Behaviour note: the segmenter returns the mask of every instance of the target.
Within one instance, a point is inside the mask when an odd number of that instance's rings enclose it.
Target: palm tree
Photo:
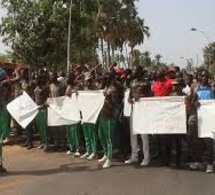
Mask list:
[[[136,19],[132,19],[129,23],[128,34],[128,39],[127,39],[129,46],[131,49],[131,53],[132,65],[133,63],[133,58],[134,50],[135,46],[142,44],[143,44],[145,37],[149,37],[150,36],[149,27],[144,25],[144,19],[142,19],[138,17],[134,18]]]
[[[162,56],[159,54],[155,55],[155,57],[156,65],[159,66],[160,65]]]
[[[152,61],[150,56],[150,52],[148,51],[144,51],[146,52],[142,53],[141,58],[141,64],[146,67],[151,67]]]
[[[210,43],[207,47],[205,47],[203,51],[204,53],[204,61],[206,66],[210,72],[215,73],[215,42],[212,42],[214,43]]]
[[[144,25],[144,20],[137,16],[137,11],[135,5],[135,0],[97,0],[98,12],[96,17],[96,21],[98,32],[98,36],[107,43],[108,47],[108,58],[110,63],[110,49],[112,46],[112,57],[114,57],[114,50],[120,49],[122,54],[123,46],[126,42],[131,48],[131,56],[133,56],[133,52],[136,45],[142,44],[145,38],[145,36],[149,37],[149,27]]]

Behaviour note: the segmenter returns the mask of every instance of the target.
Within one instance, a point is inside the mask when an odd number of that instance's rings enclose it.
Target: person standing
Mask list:
[[[196,163],[190,165],[190,168],[193,170],[203,169],[203,163],[207,164],[206,165],[206,173],[213,173],[213,139],[209,138],[200,138],[196,137],[195,139],[194,137],[194,155],[195,157]],[[208,78],[209,76],[207,71],[203,71],[201,73],[201,77],[199,78],[200,84],[200,85],[201,86],[197,87],[196,92],[194,92],[196,97],[196,101],[195,103],[196,107],[197,107],[201,106],[199,102],[201,100],[210,100],[214,98],[213,95],[213,91],[210,85],[209,86],[209,82]]]
[[[79,157],[80,155],[79,149],[80,149],[79,143],[78,132],[78,128],[79,124],[74,124],[66,127],[66,133],[67,141],[69,146],[69,150],[67,152],[68,155],[72,154],[73,149],[75,152],[74,157]],[[72,94],[75,93],[77,97],[77,92],[74,88],[74,83],[72,78],[70,76],[66,81],[66,91],[65,95],[71,98]]]
[[[45,151],[49,150],[48,149],[47,130],[46,132],[47,124],[47,113],[46,104],[45,106],[48,96],[48,91],[44,78],[45,77],[39,76],[36,81],[36,87],[34,91],[34,95],[36,104],[39,106],[39,112],[37,116],[36,117],[36,123],[38,130],[39,128],[40,141],[40,145],[38,148],[38,149],[42,149]]]
[[[155,81],[152,85],[151,89],[154,96],[155,97],[162,97],[169,96],[172,92],[173,86],[172,81],[173,80],[165,77],[167,76],[165,70],[160,70],[157,75],[157,77]],[[167,166],[169,165],[168,158],[168,152],[169,154],[168,147],[168,140],[167,135],[157,135],[158,141],[159,156],[161,159],[161,165],[163,166]]]
[[[5,173],[8,171],[4,168],[3,164],[2,155],[3,141],[6,131],[5,124],[7,124],[8,120],[7,122],[8,118],[6,117],[5,116],[5,112],[7,101],[7,87],[3,81],[4,81],[5,77],[0,77],[0,108],[0,175],[1,173]]]
[[[136,102],[138,102],[141,98],[145,97],[149,97],[151,93],[150,86],[150,85],[146,80],[144,77],[144,72],[142,68],[138,66],[135,71],[134,76],[135,79],[131,82],[130,89],[129,101],[132,105]],[[124,162],[127,164],[131,164],[137,162],[138,162],[138,148],[137,135],[134,134],[133,123],[132,121],[133,119],[131,115],[130,120],[130,132],[131,152],[131,157],[127,160]],[[143,150],[144,158],[141,164],[141,166],[147,166],[150,162],[149,143],[149,138],[147,134],[142,134],[141,137],[143,146]]]
[[[191,87],[193,79],[193,76],[191,75],[186,75],[185,80],[185,85],[186,85],[182,90],[182,91],[185,95],[190,96],[191,94]]]
[[[80,157],[83,158],[87,158],[88,160],[92,160],[96,155],[96,144],[95,137],[96,125],[91,123],[83,123],[82,126],[84,134],[85,143],[86,153]],[[95,81],[89,76],[86,78],[85,76],[86,81],[85,86],[85,90],[87,91],[91,90],[90,91],[96,90]]]
[[[50,77],[49,94],[49,98],[56,98],[62,96],[60,95],[65,95],[61,92],[63,92],[61,83],[57,81],[57,74],[55,72],[51,72],[53,73],[50,73]],[[49,127],[49,135],[52,140],[53,140],[55,149],[60,150],[63,143],[62,142],[62,133],[60,131],[63,129],[60,127]]]
[[[19,79],[18,73],[16,73],[16,76],[13,80],[7,79],[7,74],[3,69],[3,73],[1,69],[0,71],[0,174],[3,173],[7,173],[7,170],[4,168],[3,163],[3,140],[5,136],[7,136],[9,129],[8,131],[9,126],[8,121],[9,123],[8,113],[6,109],[6,106],[8,103],[9,98],[8,93],[9,87],[12,83],[13,82],[17,82]]]
[[[21,80],[20,79],[21,88],[21,92],[20,90],[21,94],[20,95],[24,92],[26,92],[33,100],[34,98],[33,99],[34,94],[33,91],[32,84],[29,77],[29,72],[27,68],[23,68],[20,72],[20,76]],[[33,147],[33,126],[31,122],[26,128],[25,130],[26,134],[26,141],[22,146],[22,147],[26,147],[28,149],[32,149]]]
[[[104,91],[105,99],[104,105],[103,107],[100,114],[99,123],[99,128],[98,130],[99,138],[103,147],[104,155],[98,162],[100,163],[105,162],[103,165],[103,168],[109,168],[111,165],[112,158],[112,154],[113,146],[112,148],[113,138],[113,131],[115,128],[116,122],[114,116],[116,110],[123,100],[123,96],[124,92],[122,89],[123,89],[121,85],[118,81],[112,80],[111,84],[108,88],[107,86],[105,93]]]
[[[182,166],[181,158],[182,154],[182,143],[183,135],[177,134],[172,135],[170,134],[171,135],[166,135],[166,143],[167,141],[166,148],[166,155],[167,155],[166,159],[167,165],[171,165],[171,156],[173,146],[175,146],[176,156],[176,168],[181,168]],[[172,91],[170,95],[171,96],[184,96],[184,93],[182,91],[183,88],[183,84],[182,80],[176,79],[174,79],[172,83],[173,84]]]

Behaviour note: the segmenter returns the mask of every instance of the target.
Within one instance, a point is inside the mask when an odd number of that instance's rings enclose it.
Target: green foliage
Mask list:
[[[67,46],[69,9],[71,0],[2,0],[0,5],[8,11],[7,16],[3,18],[0,27],[0,34],[5,37],[4,42],[12,48],[14,56],[23,63],[38,67],[51,67],[56,68],[61,67],[65,67],[66,62]],[[128,44],[133,50],[136,45],[143,43],[145,36],[149,36],[149,28],[144,25],[144,20],[139,18],[135,5],[135,0],[73,0],[72,9],[71,46],[71,63],[88,63],[97,61],[96,49],[98,48],[98,40],[105,40],[111,47],[114,50],[118,48],[122,49],[124,43]]]
[[[206,66],[213,75],[215,75],[215,42],[212,42],[214,43],[210,43],[207,47],[205,47],[203,51],[204,53],[204,61]]]
[[[2,63],[7,62],[10,60],[10,56],[4,54],[0,54],[0,63],[4,62]]]

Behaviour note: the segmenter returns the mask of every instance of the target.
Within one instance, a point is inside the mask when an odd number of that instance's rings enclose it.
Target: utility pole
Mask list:
[[[70,73],[71,59],[71,29],[72,13],[72,0],[71,0],[70,7],[69,17],[68,26],[68,34],[67,49],[67,75],[71,74]]]

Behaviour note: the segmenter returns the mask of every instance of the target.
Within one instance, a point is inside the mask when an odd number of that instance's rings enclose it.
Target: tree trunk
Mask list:
[[[110,42],[107,43],[108,51],[108,67],[111,63],[111,56],[110,51],[111,53],[110,49],[111,51]]]
[[[113,45],[111,45],[112,53],[111,60],[112,58],[112,64],[115,60],[115,50]]]
[[[83,49],[79,48],[79,61],[81,64],[82,66],[83,63],[82,54],[82,50]]]
[[[126,59],[128,67],[126,68],[131,68],[130,65],[130,56],[129,56],[126,43],[125,44],[125,49],[126,55]]]
[[[134,55],[134,47],[131,47],[130,57],[131,67],[133,70],[134,68],[134,60],[135,62]]]
[[[104,45],[103,38],[101,38],[101,47],[102,59],[102,63],[103,69],[105,65],[104,62]]]

